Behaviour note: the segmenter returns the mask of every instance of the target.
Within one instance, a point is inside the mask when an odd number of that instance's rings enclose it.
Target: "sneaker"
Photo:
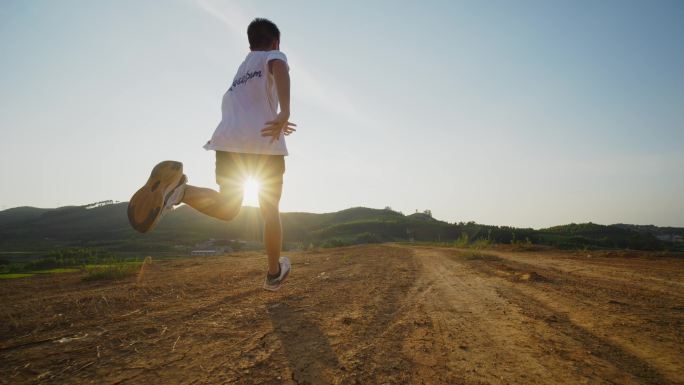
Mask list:
[[[179,182],[170,194],[166,197],[164,204],[164,209],[162,215],[167,211],[173,210],[174,206],[179,205],[182,201],[184,197],[185,193],[185,189],[187,184],[187,177],[184,173]]]
[[[281,286],[285,281],[290,273],[291,267],[290,260],[286,257],[282,257],[279,259],[280,265],[280,271],[279,275],[275,278],[271,278],[267,275],[264,282],[263,289],[271,291],[275,291],[279,290]]]
[[[136,192],[129,202],[128,209],[128,218],[131,225],[134,229],[142,233],[145,233],[152,229],[158,222],[163,212],[167,211],[182,200],[184,194],[186,177],[183,174],[183,167],[181,162],[171,161],[165,161],[156,165],[153,169],[147,183]]]

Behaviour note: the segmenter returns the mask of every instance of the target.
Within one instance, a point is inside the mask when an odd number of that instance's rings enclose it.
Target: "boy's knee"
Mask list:
[[[214,210],[214,217],[221,220],[225,221],[229,221],[235,218],[238,214],[240,210],[240,206],[227,205],[223,204],[225,205],[221,205]]]
[[[216,210],[217,215],[215,216],[219,219],[226,221],[230,221],[238,215],[240,211],[242,202],[241,195],[228,193],[222,191],[221,195],[222,198]]]
[[[230,221],[236,217],[239,212],[239,207],[238,209],[230,208],[225,208],[225,207],[218,210],[216,217],[221,220],[226,221]]]

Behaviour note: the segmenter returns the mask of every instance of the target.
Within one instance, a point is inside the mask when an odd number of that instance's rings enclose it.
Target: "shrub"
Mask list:
[[[491,243],[490,239],[484,238],[480,238],[476,240],[475,240],[471,246],[472,247],[476,249],[479,249],[491,246],[492,242]]]
[[[354,243],[362,244],[371,243],[378,243],[382,242],[382,241],[378,235],[373,233],[368,232],[364,232],[356,236]]]
[[[321,245],[322,248],[332,248],[337,247],[348,246],[349,244],[348,242],[342,241],[344,240],[333,238],[335,239],[331,239],[324,241]]]
[[[467,233],[464,232],[459,236],[460,237],[453,242],[453,246],[458,247],[467,247],[469,244],[469,237]]]

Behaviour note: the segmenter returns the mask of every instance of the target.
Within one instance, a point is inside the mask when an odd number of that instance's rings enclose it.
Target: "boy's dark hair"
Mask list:
[[[250,49],[265,49],[270,47],[273,42],[280,39],[280,32],[277,26],[272,22],[264,18],[255,18],[249,25],[247,29],[248,38],[250,45]]]

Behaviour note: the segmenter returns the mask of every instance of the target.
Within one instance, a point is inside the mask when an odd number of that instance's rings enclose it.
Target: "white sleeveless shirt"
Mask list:
[[[276,118],[278,111],[279,101],[273,75],[269,72],[268,63],[272,60],[281,60],[287,64],[286,55],[279,51],[251,51],[240,66],[230,87],[223,96],[222,103],[222,119],[211,138],[204,147],[207,150],[214,150],[244,153],[278,155],[288,155],[284,136],[281,132],[280,140],[275,140],[271,143],[272,137],[262,137],[260,130],[265,127],[267,122]]]

